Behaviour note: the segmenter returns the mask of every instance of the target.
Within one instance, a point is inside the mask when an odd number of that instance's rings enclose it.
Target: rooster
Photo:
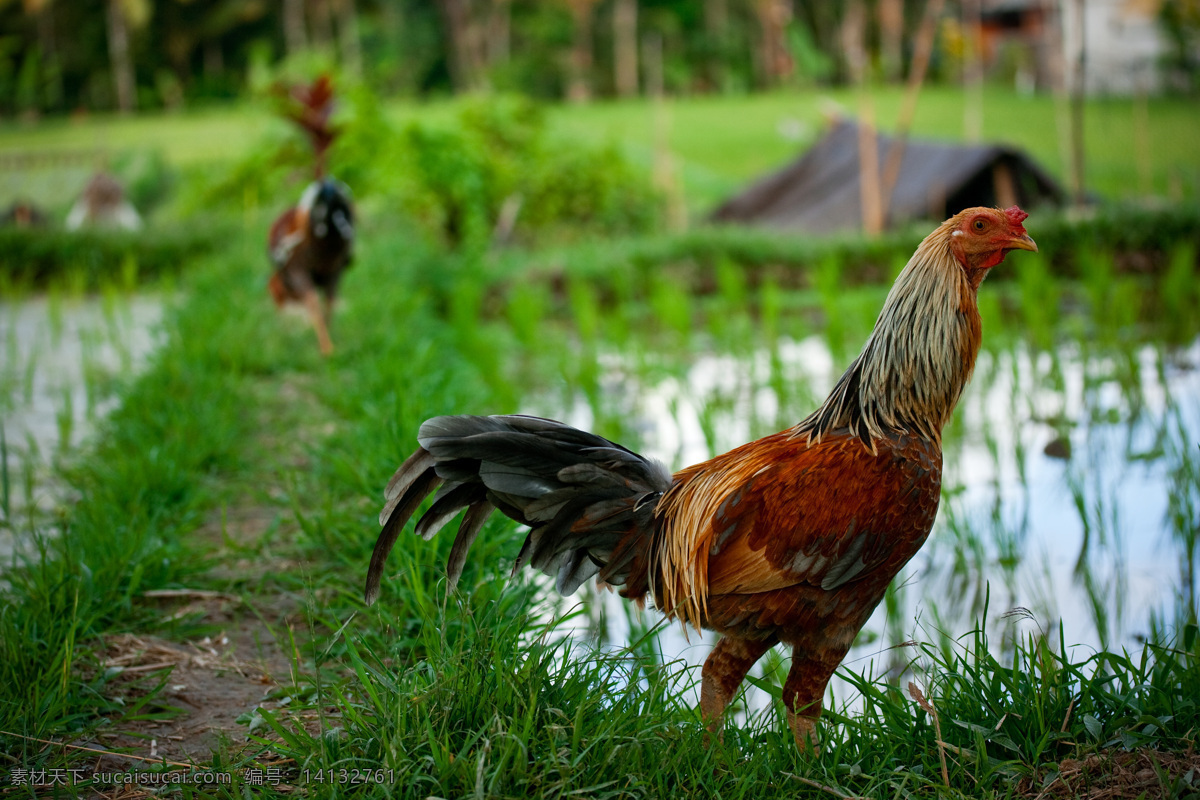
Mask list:
[[[268,289],[277,306],[282,308],[288,300],[304,303],[312,320],[322,355],[330,355],[333,349],[329,328],[333,302],[342,273],[351,264],[354,239],[354,210],[350,191],[344,184],[326,174],[326,155],[338,132],[329,122],[333,107],[333,88],[327,76],[321,76],[310,86],[275,89],[284,103],[281,113],[294,122],[307,134],[314,151],[316,180],[305,189],[298,204],[282,213],[271,226],[268,237],[268,253],[275,269],[268,282]],[[319,292],[324,298],[323,307],[318,297]]]
[[[268,282],[268,288],[277,306],[281,307],[290,300],[304,303],[312,320],[322,354],[329,355],[333,348],[328,331],[333,302],[342,273],[351,262],[354,237],[352,201],[348,189],[335,179],[324,178],[307,186],[298,205],[284,212],[272,225],[268,238],[269,253],[275,270]],[[324,296],[323,308],[317,297],[318,291]]]
[[[1027,215],[1015,206],[1006,210],[972,207],[947,220],[922,242],[891,288],[870,338],[819,408],[795,426],[671,475],[664,467],[608,440],[550,420],[523,416],[442,416],[425,421],[418,433],[419,448],[398,470],[388,485],[364,593],[368,605],[377,599],[386,558],[406,522],[429,494],[438,491],[414,530],[426,540],[465,508],[447,563],[448,589],[456,587],[469,549],[485,520],[496,509],[530,528],[513,569],[528,565],[556,578],[556,590],[568,595],[593,576],[639,603],[649,596],[666,615],[722,635],[702,667],[701,714],[709,730],[716,733],[726,707],[754,663],[778,642],[791,646],[794,655],[783,689],[789,725],[801,752],[814,745],[825,686],[896,574],[922,546],[933,525],[940,498],[943,430],[973,370],[982,337],[976,290],[1010,250],[1038,250],[1022,225]]]

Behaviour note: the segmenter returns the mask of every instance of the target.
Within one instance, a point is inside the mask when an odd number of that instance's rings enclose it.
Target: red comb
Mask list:
[[[1025,230],[1022,223],[1029,215],[1018,207],[1014,205],[1005,210],[1004,212],[1013,228],[1017,229],[1020,233],[1024,234]]]

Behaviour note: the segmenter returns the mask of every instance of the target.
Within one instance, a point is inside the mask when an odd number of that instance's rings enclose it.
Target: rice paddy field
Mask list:
[[[275,313],[266,294],[264,241],[274,201],[243,194],[219,208],[167,207],[147,228],[212,230],[213,246],[184,252],[173,269],[116,242],[110,275],[74,263],[42,282],[4,279],[0,318],[0,792],[5,797],[767,797],[1192,797],[1200,794],[1200,644],[1197,627],[1200,520],[1200,211],[1200,110],[1188,101],[1150,100],[1147,129],[1135,125],[1131,101],[1101,100],[1089,105],[1088,184],[1110,203],[1090,219],[1036,212],[1026,224],[1043,253],[1013,253],[979,292],[985,339],[975,376],[946,434],[943,504],[929,542],[896,580],[830,686],[818,755],[797,754],[779,701],[789,653],[778,649],[759,663],[720,738],[706,739],[697,710],[699,667],[713,642],[590,587],[565,600],[540,575],[509,574],[524,532],[500,518],[484,527],[456,593],[446,594],[443,567],[453,537],[401,536],[375,606],[360,599],[385,482],[414,445],[418,423],[438,413],[533,413],[580,425],[678,468],[797,422],[818,403],[867,338],[892,277],[926,231],[902,232],[877,243],[707,231],[694,220],[722,196],[812,141],[831,102],[853,108],[853,96],[807,94],[672,102],[664,114],[643,103],[547,110],[551,129],[573,139],[614,143],[648,171],[665,134],[693,229],[480,253],[451,251],[423,235],[383,201],[364,196],[358,252],[334,320],[335,355],[322,359],[304,315]],[[184,177],[231,170],[278,122],[250,108],[173,117],[78,121],[0,129],[0,152],[152,149]],[[992,92],[985,106],[986,131],[1019,144],[1061,176],[1053,100]],[[961,96],[931,90],[922,101],[918,133],[962,138]],[[4,199],[20,190],[51,206],[74,174],[40,168],[3,176]],[[449,106],[386,106],[390,119],[451,118]],[[894,117],[899,95],[877,97],[881,120]],[[1137,194],[1157,198],[1127,212],[1117,202]]]

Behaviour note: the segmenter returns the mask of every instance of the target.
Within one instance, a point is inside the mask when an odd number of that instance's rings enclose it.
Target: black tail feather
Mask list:
[[[387,557],[395,543],[402,528],[428,494],[436,489],[442,481],[432,467],[417,475],[404,493],[388,501],[388,505],[393,509],[387,517],[373,551],[369,567],[364,597],[367,604],[372,604],[378,597],[383,570]],[[417,457],[415,454],[409,461]]]
[[[447,583],[449,591],[454,591],[465,565],[467,554],[481,528],[494,509],[493,505],[485,500],[481,500],[470,507],[461,524],[447,561]]]
[[[446,524],[463,509],[483,500],[484,491],[477,485],[457,483],[458,484],[445,484],[434,499],[433,503],[419,521],[414,532],[423,539],[429,540]]]
[[[420,447],[403,463],[390,480],[385,489],[384,495],[386,503],[380,514],[379,522],[381,526],[385,525],[400,499],[414,481],[434,466],[435,460],[432,454]]]
[[[557,589],[568,595],[596,574],[613,583],[624,584],[633,560],[626,556],[610,578],[605,563],[625,536],[650,537],[653,532],[653,503],[642,502],[670,487],[672,479],[664,467],[605,439],[551,420],[522,416],[446,416],[426,420],[418,434],[419,448],[399,469],[385,490],[386,505],[380,519],[383,527],[372,557],[365,593],[368,604],[377,598],[384,562],[399,533],[421,502],[444,482],[433,503],[416,524],[416,533],[428,539],[466,507],[447,565],[448,588],[454,588],[463,570],[467,553],[491,511],[497,510],[531,528],[514,565],[514,571],[527,563],[556,579]],[[619,552],[641,549],[627,544]]]

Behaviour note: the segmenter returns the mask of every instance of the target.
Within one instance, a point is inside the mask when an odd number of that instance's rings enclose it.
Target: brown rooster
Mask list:
[[[527,564],[557,578],[557,589],[567,595],[593,575],[635,601],[650,595],[659,609],[684,623],[723,634],[702,668],[701,712],[712,731],[750,668],[770,648],[781,641],[794,649],[784,691],[789,723],[801,751],[813,740],[827,682],[901,567],[918,551],[932,528],[939,501],[942,463],[941,434],[974,367],[982,335],[975,293],[988,272],[1012,249],[1038,250],[1022,224],[1027,215],[1014,206],[1006,211],[973,207],[949,219],[923,241],[894,284],[864,350],[839,379],[824,404],[797,425],[671,475],[663,467],[605,439],[550,420],[520,416],[448,416],[427,420],[418,431],[419,448],[392,477],[366,582],[366,602],[377,599],[384,562],[399,533],[424,498],[440,486],[434,502],[415,527],[426,540],[466,508],[447,565],[449,588],[460,578],[468,548],[494,508],[531,528],[513,570]]]
[[[271,226],[268,238],[268,252],[275,269],[268,283],[268,288],[277,306],[281,307],[288,301],[302,302],[306,307],[315,329],[322,354],[329,355],[333,349],[328,330],[333,303],[342,273],[351,263],[354,237],[354,209],[349,189],[342,183],[326,175],[326,155],[338,132],[329,124],[333,108],[333,88],[327,76],[321,76],[310,86],[275,89],[284,103],[281,113],[297,124],[308,135],[314,151],[316,180],[305,189],[298,204],[282,213]],[[318,298],[318,291],[324,296],[323,308]]]

